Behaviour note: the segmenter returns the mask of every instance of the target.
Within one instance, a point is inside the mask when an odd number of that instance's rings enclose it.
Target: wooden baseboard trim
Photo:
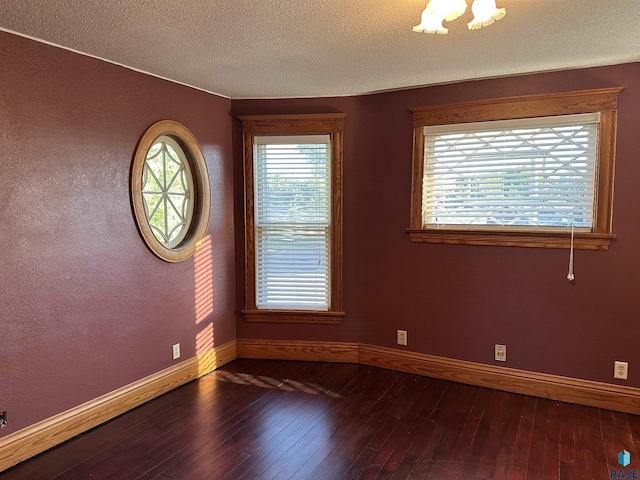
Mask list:
[[[0,472],[117,416],[167,392],[204,375],[235,359],[237,355],[237,341],[233,340],[162,371],[149,376],[83,404],[18,431],[0,439]]]
[[[359,357],[360,344],[339,342],[318,342],[290,340],[292,341],[268,340],[237,339],[238,358],[286,360],[299,360],[325,362],[350,363],[358,363]]]
[[[154,398],[208,373],[237,358],[244,358],[356,363],[506,391],[640,415],[640,388],[630,387],[482,364],[383,347],[353,343],[238,339],[215,348],[176,365],[0,439],[0,472],[117,416]]]
[[[635,414],[640,414],[640,388],[623,386],[605,383],[464,361],[384,347],[362,344],[330,342],[257,340],[238,339],[238,358],[322,361],[356,363],[500,390],[555,400]]]
[[[395,370],[505,391],[589,406],[602,408],[636,414],[640,414],[640,389],[606,383],[488,365],[398,350],[390,348],[367,345],[361,345],[359,363]]]

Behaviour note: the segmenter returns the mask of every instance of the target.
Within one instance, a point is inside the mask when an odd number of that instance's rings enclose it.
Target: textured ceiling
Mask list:
[[[469,31],[465,24],[473,17],[469,10],[461,19],[448,23],[449,35],[413,34],[411,27],[418,24],[425,0],[0,0],[0,28],[33,37],[231,98],[255,98],[348,95],[479,78],[580,67],[640,61],[640,0],[497,0],[498,7],[507,7],[507,16],[493,25],[476,31]]]

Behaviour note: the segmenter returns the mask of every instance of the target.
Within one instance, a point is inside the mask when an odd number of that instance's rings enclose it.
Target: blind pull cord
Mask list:
[[[573,282],[575,278],[574,273],[574,226],[572,223],[571,234],[571,245],[570,249],[569,268],[567,276],[567,279],[571,282]]]

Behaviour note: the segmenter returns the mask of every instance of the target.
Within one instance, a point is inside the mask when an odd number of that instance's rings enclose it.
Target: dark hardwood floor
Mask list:
[[[609,479],[611,469],[620,470],[616,454],[625,448],[631,455],[631,463],[626,469],[639,468],[640,417],[551,401],[358,365],[273,361],[238,360],[213,373],[154,400],[99,427],[0,474],[0,479],[199,479],[408,479]]]

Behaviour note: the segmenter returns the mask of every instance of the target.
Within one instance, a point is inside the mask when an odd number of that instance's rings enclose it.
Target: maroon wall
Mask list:
[[[9,426],[0,432],[5,435],[173,365],[171,344],[181,342],[183,360],[195,355],[197,334],[211,328],[216,346],[235,338],[235,307],[233,213],[233,189],[230,100],[8,34],[0,33],[0,246],[0,409],[9,411]],[[199,140],[208,165],[212,188],[211,251],[201,259],[205,301],[213,304],[196,319],[194,259],[177,264],[163,263],[148,250],[137,230],[130,205],[129,172],[137,142],[147,127],[162,118],[182,122]]]
[[[640,386],[640,365],[638,316],[640,312],[640,215],[640,161],[640,64],[624,65],[468,82],[349,98],[232,101],[232,114],[300,113],[341,111],[348,114],[345,133],[344,210],[344,292],[346,317],[342,326],[250,324],[238,318],[238,338],[308,339],[364,342],[393,347],[397,328],[408,330],[409,350],[494,365],[493,345],[500,342],[509,346],[506,366],[613,383],[613,360],[630,361],[628,385]],[[616,86],[626,86],[620,97],[614,216],[614,232],[618,235],[608,252],[577,251],[575,257],[576,283],[566,281],[568,250],[480,246],[411,244],[404,230],[409,226],[412,132],[410,107],[518,95],[556,92]],[[234,124],[234,143],[236,163],[236,262],[239,307],[242,301],[242,180],[239,175],[241,162],[238,120]]]
[[[344,200],[344,294],[347,317],[341,326],[250,324],[238,318],[238,337],[351,341],[394,346],[397,328],[409,330],[409,350],[491,364],[495,342],[508,344],[508,367],[611,382],[614,359],[630,361],[629,385],[640,386],[637,315],[640,310],[640,224],[637,213],[640,202],[640,134],[640,64],[634,64],[471,82],[349,98],[231,101],[5,33],[0,33],[0,210],[0,409],[9,410],[10,424],[0,434],[5,435],[170,366],[171,344],[181,342],[183,360],[212,339],[216,346],[236,338],[234,308],[243,306],[242,171],[238,120],[233,121],[234,168],[232,161],[232,122],[228,114],[346,112]],[[522,94],[552,92],[625,85],[620,99],[614,226],[617,237],[608,252],[577,251],[575,284],[566,281],[567,250],[413,244],[407,239],[411,169],[411,107]],[[211,250],[199,258],[176,264],[163,263],[147,249],[135,226],[129,199],[129,170],[136,143],[148,126],[164,118],[181,122],[195,134],[205,154],[212,184]]]

